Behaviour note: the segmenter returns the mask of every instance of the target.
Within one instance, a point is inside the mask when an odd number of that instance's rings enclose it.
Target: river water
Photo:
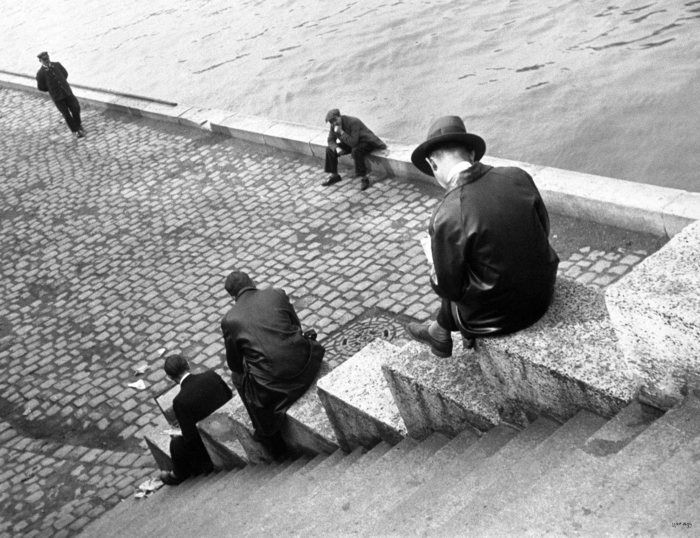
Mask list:
[[[361,118],[384,139],[413,144],[420,141],[434,117],[452,113],[463,117],[468,129],[485,137],[490,155],[699,192],[700,148],[700,0],[544,0],[540,2],[517,0],[386,0],[338,2],[307,0],[1,0],[0,69],[33,74],[38,66],[36,52],[47,50],[67,67],[73,82],[208,107],[220,108],[323,127],[325,111],[334,107]]]

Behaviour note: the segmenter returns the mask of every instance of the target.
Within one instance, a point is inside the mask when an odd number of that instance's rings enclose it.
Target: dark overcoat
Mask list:
[[[65,68],[58,62],[50,62],[48,67],[41,66],[36,75],[37,87],[40,91],[48,92],[53,101],[57,101],[73,95],[71,88],[67,81],[68,74]]]
[[[431,285],[439,296],[458,304],[460,316],[469,333],[474,335],[501,334],[517,331],[532,324],[543,315],[551,302],[559,259],[549,243],[549,217],[543,201],[532,179],[524,170],[513,167],[496,168],[478,162],[460,174],[456,187],[449,191],[435,209],[429,228],[436,279]]]
[[[387,148],[383,141],[376,135],[359,119],[355,117],[342,115],[341,118],[341,130],[343,131],[340,135],[334,131],[334,125],[331,123],[328,139],[328,147],[335,148],[337,144],[336,140],[340,139],[341,143],[351,148],[355,148],[361,143],[365,144],[376,149]]]
[[[257,433],[263,436],[269,436],[278,432],[282,425],[286,410],[306,391],[316,378],[325,350],[319,343],[308,339],[302,334],[301,323],[284,290],[271,288],[266,289],[244,288],[237,297],[236,303],[224,317],[221,324],[225,345],[227,362],[233,373],[234,382],[245,404]]]
[[[196,427],[197,422],[204,419],[233,397],[231,389],[217,373],[211,370],[198,374],[191,374],[182,380],[180,391],[173,401],[173,410],[182,434],[182,439],[174,438],[170,448],[176,474],[183,476],[211,471],[212,463]]]

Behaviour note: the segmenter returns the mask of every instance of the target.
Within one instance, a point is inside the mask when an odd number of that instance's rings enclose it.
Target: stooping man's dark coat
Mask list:
[[[355,117],[342,115],[341,118],[341,128],[343,133],[339,134],[334,131],[335,126],[331,124],[328,137],[328,147],[333,149],[339,144],[335,141],[339,139],[341,143],[351,148],[355,148],[361,143],[377,149],[387,148],[383,141],[377,136],[359,119]]]
[[[523,170],[513,167],[496,168],[477,162],[460,174],[456,187],[449,191],[435,210],[429,227],[436,278],[431,284],[439,296],[457,304],[461,320],[471,335],[502,334],[513,332],[529,326],[542,316],[551,302],[559,259],[549,243],[549,217],[543,201],[531,177]]]
[[[189,374],[182,380],[180,391],[173,400],[173,410],[182,434],[181,438],[176,437],[172,439],[170,448],[176,473],[182,477],[211,471],[212,463],[197,429],[196,424],[208,416],[232,398],[232,391],[220,376],[212,370],[208,370],[200,374]]]
[[[279,431],[283,422],[286,410],[308,389],[315,379],[325,351],[321,345],[304,337],[299,319],[285,292],[280,289],[270,289],[243,288],[237,297],[236,303],[224,317],[221,324],[225,344],[227,363],[233,373],[234,382],[245,404],[257,433],[267,437]]]

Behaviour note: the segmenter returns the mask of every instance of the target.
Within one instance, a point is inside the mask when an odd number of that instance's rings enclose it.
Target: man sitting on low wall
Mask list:
[[[236,302],[221,322],[225,345],[227,362],[232,372],[232,379],[244,403],[255,429],[254,438],[265,446],[278,461],[286,456],[286,447],[280,432],[288,409],[312,384],[319,370],[325,350],[315,339],[315,335],[302,332],[301,323],[284,290],[271,288],[259,289],[245,272],[235,271],[226,278],[225,289]]]
[[[430,345],[432,352],[439,357],[450,357],[453,345],[450,332],[459,330],[470,348],[475,337],[511,333],[533,324],[545,313],[552,299],[559,258],[549,244],[549,217],[543,201],[531,177],[524,170],[514,167],[491,167],[480,162],[486,147],[484,140],[477,135],[468,133],[460,117],[446,116],[435,121],[429,130],[427,139],[414,150],[411,158],[414,165],[425,174],[432,175],[447,193],[434,211],[429,228],[435,275],[430,284],[442,301],[435,320],[431,325],[410,324],[406,329],[412,338]]]
[[[180,391],[173,401],[173,411],[183,435],[171,437],[170,450],[174,470],[161,473],[161,480],[168,485],[177,485],[190,476],[209,473],[213,470],[213,465],[195,424],[208,416],[232,398],[232,391],[220,376],[211,369],[199,374],[192,374],[187,360],[180,355],[171,355],[165,358],[164,367],[165,372],[172,381],[180,385]]]

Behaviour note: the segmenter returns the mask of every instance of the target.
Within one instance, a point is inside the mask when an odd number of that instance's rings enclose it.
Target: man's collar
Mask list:
[[[472,163],[468,161],[461,161],[453,166],[450,170],[448,174],[447,186],[446,190],[452,190],[456,185],[459,177],[462,172],[467,170],[472,167]]]
[[[236,300],[240,299],[240,298],[245,292],[257,289],[256,287],[252,286],[249,286],[245,287],[240,290],[239,291],[236,296]]]
[[[191,373],[190,372],[186,372],[181,378],[179,382],[179,384],[182,388],[182,385],[184,381],[187,377],[191,375]]]

